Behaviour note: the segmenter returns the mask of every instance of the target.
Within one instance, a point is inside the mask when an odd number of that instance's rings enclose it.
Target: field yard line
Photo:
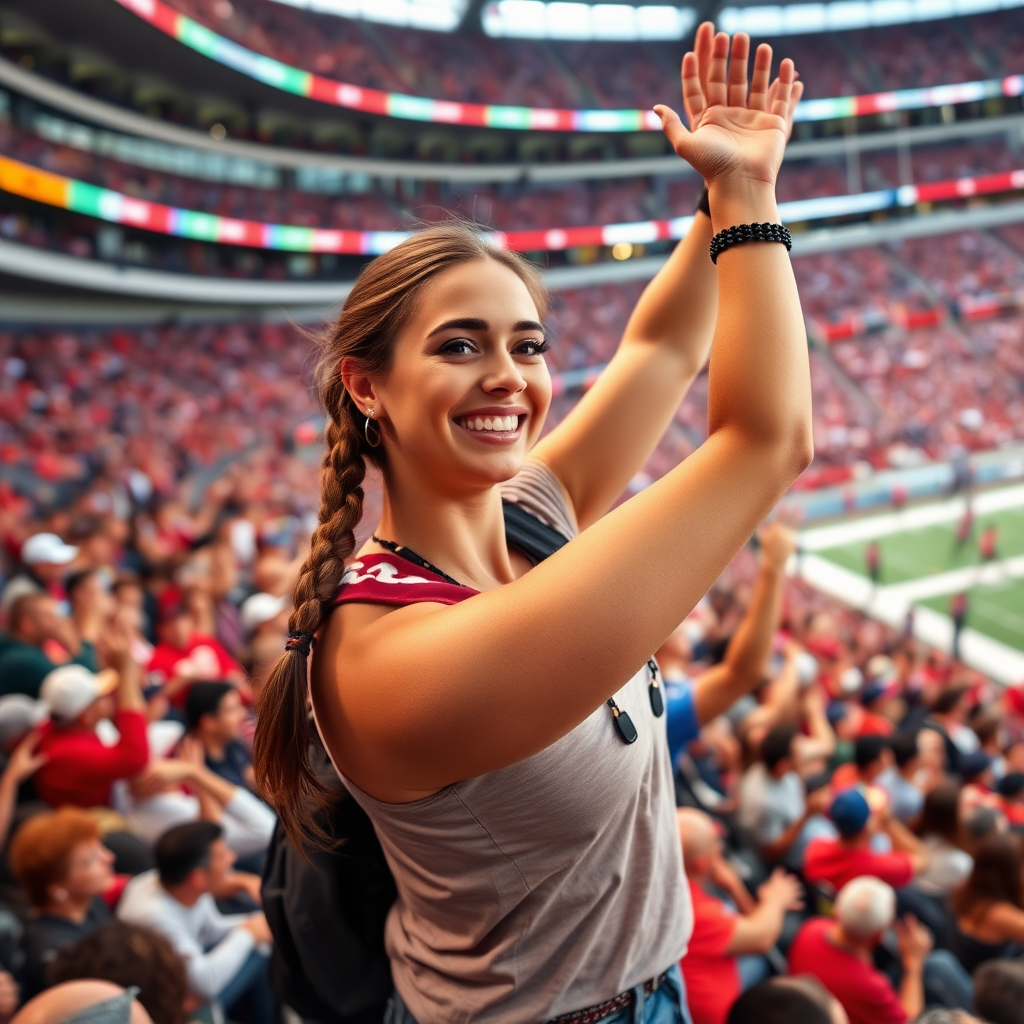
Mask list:
[[[816,551],[930,526],[956,522],[963,516],[966,504],[962,495],[941,502],[805,530],[800,533],[800,544],[804,551]],[[975,516],[1024,506],[1024,485],[1016,485],[976,495],[973,504]]]
[[[980,585],[994,586],[1010,578],[1015,579],[1024,577],[1024,556],[1016,556],[1000,562],[963,567],[897,584],[893,584],[879,589],[905,600],[909,603],[932,597],[964,591]]]
[[[856,608],[897,629],[903,628],[912,600],[907,594],[907,588],[915,584],[930,582],[931,578],[909,584],[873,588],[868,579],[816,555],[804,553],[799,560],[799,574],[805,581],[849,606]],[[961,655],[965,663],[1004,684],[1014,684],[1024,679],[1024,653],[970,628],[965,628],[961,637]],[[923,642],[947,651],[951,648],[953,626],[950,617],[926,607],[917,607],[914,612],[914,635]],[[954,570],[950,575],[964,571]]]

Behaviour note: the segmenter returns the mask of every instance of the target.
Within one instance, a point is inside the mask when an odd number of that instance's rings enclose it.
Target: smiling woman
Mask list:
[[[313,832],[310,804],[323,793],[308,763],[307,715],[310,698],[322,740],[349,792],[372,818],[399,890],[385,935],[396,987],[388,1024],[533,1021],[682,1024],[688,1020],[679,968],[693,920],[679,849],[660,675],[651,655],[692,608],[810,458],[810,385],[802,317],[775,205],[774,184],[800,88],[789,60],[769,88],[770,47],[758,48],[748,95],[749,40],[716,36],[706,24],[683,63],[683,93],[692,132],[667,107],[659,110],[671,143],[707,180],[710,206],[643,294],[614,359],[569,416],[541,441],[552,390],[545,357],[545,297],[536,269],[461,226],[438,227],[418,234],[367,266],[325,341],[317,379],[329,421],[319,524],[295,590],[288,649],[261,693],[254,763],[260,784],[296,841]],[[708,441],[679,467],[617,509],[607,512],[657,444],[711,348]],[[370,541],[354,552],[366,459],[382,469],[383,512]],[[707,257],[713,231],[719,232],[717,266]]]

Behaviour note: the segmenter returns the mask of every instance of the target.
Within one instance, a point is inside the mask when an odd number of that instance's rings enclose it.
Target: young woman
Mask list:
[[[693,919],[677,839],[660,679],[648,659],[702,595],[811,458],[810,385],[803,321],[788,255],[782,244],[753,242],[728,248],[714,266],[707,253],[713,232],[753,222],[778,222],[774,186],[799,88],[788,59],[770,88],[771,49],[758,47],[748,94],[749,39],[718,35],[706,24],[682,64],[683,93],[691,130],[668,107],[657,108],[673,146],[708,182],[710,207],[645,292],[605,373],[558,428],[540,440],[552,390],[545,362],[544,293],[536,270],[462,227],[425,230],[367,266],[347,300],[319,367],[320,393],[329,416],[319,527],[294,592],[289,647],[261,696],[255,754],[256,777],[294,836],[303,835],[318,786],[308,767],[307,694],[334,765],[376,826],[399,889],[386,931],[396,990],[389,1019],[399,1023],[687,1020],[678,965]],[[704,360],[713,331],[708,441],[678,468],[611,513],[607,511],[655,446]],[[572,539],[539,565],[508,543],[502,498],[531,513],[540,530]],[[373,537],[351,563],[366,458],[384,472],[384,506]],[[307,656],[317,640],[307,683]]]
[[[1009,834],[996,834],[985,840],[978,849],[969,879],[952,895],[951,906],[953,915],[949,939],[949,948],[968,972],[972,973],[978,965],[989,960],[1019,957],[1024,946],[1024,853],[1020,837]]]

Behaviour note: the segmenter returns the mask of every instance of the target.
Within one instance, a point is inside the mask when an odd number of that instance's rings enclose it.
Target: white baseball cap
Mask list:
[[[36,701],[22,694],[10,694],[0,698],[0,747],[6,747],[46,720],[48,716],[48,708],[40,701]]]
[[[266,593],[258,593],[250,596],[242,604],[240,608],[240,618],[242,626],[246,631],[251,632],[261,625],[274,619],[286,606],[286,599]]]
[[[95,674],[83,666],[75,664],[67,664],[54,669],[44,678],[40,692],[41,701],[47,706],[52,717],[64,723],[72,722],[98,699],[113,692],[118,683],[118,673],[110,668]]]
[[[58,535],[51,533],[38,533],[28,538],[23,544],[21,550],[21,560],[24,565],[31,565],[45,563],[60,565],[68,564],[78,555],[79,549],[72,545],[66,544]]]

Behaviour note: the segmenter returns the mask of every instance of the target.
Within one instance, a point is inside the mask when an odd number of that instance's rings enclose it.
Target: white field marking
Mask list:
[[[868,579],[817,555],[804,553],[800,559],[800,576],[814,587],[863,612],[897,629],[904,627],[907,613],[915,600],[964,589],[959,583],[959,574],[993,571],[996,581],[1006,581],[1008,565],[1020,563],[1020,575],[1024,577],[1024,556],[980,567],[970,567],[907,583],[875,588]],[[1024,653],[971,628],[965,628],[961,635],[961,656],[965,663],[1003,684],[1014,684],[1024,679]],[[926,607],[917,606],[914,611],[914,635],[923,642],[949,652],[952,643],[953,625],[950,617]],[[932,591],[934,584],[943,577],[948,590]]]
[[[800,531],[800,544],[804,551],[816,551],[912,530],[959,521],[966,510],[966,499],[962,495],[940,502]],[[975,495],[973,501],[975,516],[1024,507],[1024,485],[1015,485]]]

